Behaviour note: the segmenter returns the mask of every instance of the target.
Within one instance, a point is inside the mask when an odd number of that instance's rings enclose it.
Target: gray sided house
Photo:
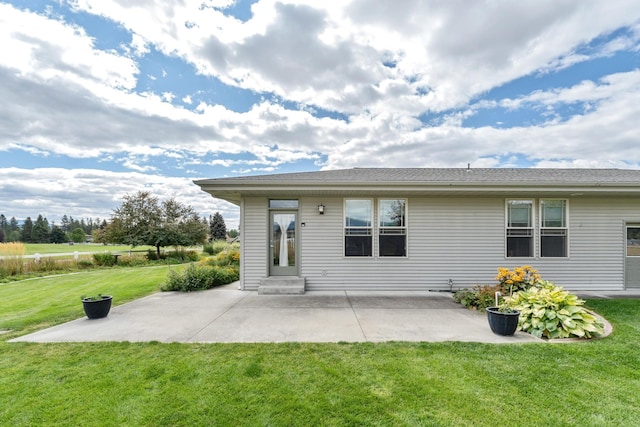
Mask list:
[[[272,293],[318,290],[445,290],[493,283],[498,267],[529,265],[539,270],[542,277],[570,290],[620,290],[640,287],[640,170],[602,169],[459,169],[358,168],[354,169],[199,180],[195,183],[213,196],[240,206],[241,252],[241,289]]]

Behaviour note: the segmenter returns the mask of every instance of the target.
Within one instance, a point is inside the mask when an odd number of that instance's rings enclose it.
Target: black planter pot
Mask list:
[[[112,302],[112,296],[105,295],[107,296],[101,296],[101,299],[95,300],[88,299],[86,298],[82,299],[84,311],[88,318],[91,319],[103,318],[107,316],[110,310]]]
[[[492,332],[499,335],[508,336],[513,335],[516,331],[518,325],[519,315],[519,311],[507,312],[500,312],[498,307],[490,307],[486,309],[489,324]]]

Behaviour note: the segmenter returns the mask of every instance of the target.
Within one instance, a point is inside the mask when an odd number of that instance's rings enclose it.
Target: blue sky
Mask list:
[[[192,179],[358,167],[483,167],[640,168],[638,144],[640,101],[640,4],[636,1],[597,2],[569,1],[401,1],[357,0],[334,2],[271,0],[216,0],[173,2],[154,0],[63,0],[59,1],[0,1],[0,96],[0,213],[20,219],[41,214],[54,222],[64,215],[107,218],[125,195],[145,188],[161,198],[174,197],[195,207],[204,217],[220,210],[230,227],[237,227],[238,208],[201,192]]]

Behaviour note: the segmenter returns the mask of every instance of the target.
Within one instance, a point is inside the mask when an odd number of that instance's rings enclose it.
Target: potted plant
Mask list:
[[[107,316],[110,310],[112,302],[112,296],[108,295],[102,295],[100,294],[96,296],[84,296],[80,299],[82,299],[83,306],[85,313],[89,319],[103,318]]]
[[[514,334],[517,330],[519,319],[519,311],[513,309],[504,304],[498,304],[498,300],[501,295],[500,292],[495,292],[495,306],[486,308],[489,325],[493,333],[500,335],[509,336]]]

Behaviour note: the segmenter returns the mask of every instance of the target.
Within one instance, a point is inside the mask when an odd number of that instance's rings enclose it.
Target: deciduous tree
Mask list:
[[[71,233],[71,238],[74,243],[82,243],[86,241],[86,234],[84,230],[79,227],[74,229]]]
[[[158,255],[160,255],[160,248],[168,246],[189,246],[202,243],[206,240],[207,228],[200,220],[198,215],[192,207],[184,205],[172,199],[160,202],[158,198],[145,191],[141,191],[133,195],[127,195],[123,198],[122,205],[115,210],[110,222],[106,226],[100,236],[101,242],[127,244],[132,246],[149,245],[156,247]]]

